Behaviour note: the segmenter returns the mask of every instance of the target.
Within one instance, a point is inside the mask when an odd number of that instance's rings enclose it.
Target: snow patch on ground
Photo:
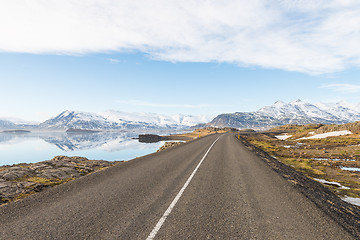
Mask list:
[[[352,204],[355,205],[360,206],[360,198],[355,198],[346,196],[342,198],[342,200]]]
[[[337,131],[320,134],[318,134],[308,137],[303,137],[298,139],[298,140],[315,139],[327,138],[328,137],[339,136],[352,134],[353,133],[347,130],[343,130],[345,131]]]
[[[323,180],[325,179],[319,179],[315,178],[313,179],[321,183],[334,186],[339,187],[341,189],[351,189],[348,187],[346,187],[337,182],[329,181]]]
[[[292,135],[282,134],[283,135],[279,135],[275,136],[276,138],[281,140],[285,140],[291,137],[292,137]]]
[[[312,158],[312,160],[325,161],[323,160],[330,161],[357,161],[354,159],[348,159],[332,158]]]
[[[348,171],[360,171],[360,168],[354,167],[340,167],[340,169]]]

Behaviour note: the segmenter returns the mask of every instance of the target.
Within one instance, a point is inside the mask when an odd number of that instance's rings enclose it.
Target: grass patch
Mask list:
[[[38,177],[30,177],[25,180],[27,181],[41,184],[45,186],[53,186],[61,184],[72,180],[76,178],[60,179],[50,179]]]
[[[28,193],[25,193],[27,194],[21,193],[19,194],[14,197],[13,200],[19,200],[23,198],[27,197],[34,194],[36,192],[32,192]]]
[[[254,139],[250,139],[249,142],[257,147],[261,148],[262,149],[267,152],[272,153],[272,154],[281,150],[281,148],[274,145],[270,143],[265,141],[261,141]]]
[[[171,136],[177,136],[193,138],[198,138],[206,136],[211,134],[220,133],[225,133],[230,131],[231,129],[224,128],[224,129],[210,127],[208,128],[202,128],[194,130],[193,132],[181,134],[175,134]]]
[[[344,189],[334,186],[327,186],[336,194],[340,196],[360,197],[360,172],[353,172],[341,170],[339,166],[354,167],[360,167],[360,145],[360,136],[353,135],[349,136],[332,137],[321,139],[312,139],[299,141],[290,139],[284,140],[280,140],[261,134],[255,134],[245,137],[250,143],[274,156],[280,161],[287,165],[311,178],[319,178],[339,183],[351,189]],[[299,134],[307,133],[314,129],[297,129]],[[297,144],[301,142],[304,144]]]
[[[278,158],[280,161],[292,167],[296,170],[300,172],[304,173],[309,176],[314,177],[322,177],[326,174],[324,172],[319,169],[315,168],[315,167],[312,163],[314,162],[313,161],[308,159],[304,159],[284,158]]]
[[[6,203],[10,201],[9,199],[3,197],[1,198],[0,199],[0,203]]]

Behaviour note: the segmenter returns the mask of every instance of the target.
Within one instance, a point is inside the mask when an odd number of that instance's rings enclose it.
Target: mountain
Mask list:
[[[71,128],[78,129],[107,130],[119,130],[142,129],[183,129],[200,123],[209,122],[212,118],[201,116],[195,116],[178,114],[170,116],[151,113],[128,113],[111,110],[103,113],[98,114],[85,112],[73,111],[65,111],[57,116],[46,121],[40,124],[38,128],[45,129],[67,129]]]
[[[0,118],[0,129],[9,129],[13,128],[11,129],[17,128],[16,124],[13,123],[13,122],[6,120],[1,120]]]
[[[83,112],[68,111],[64,111],[57,116],[48,120],[47,120],[39,125],[39,128],[44,129],[67,129],[71,128],[80,129],[110,129],[115,128],[116,130],[120,126],[113,126],[113,124],[105,119],[105,118],[99,115],[91,113]]]
[[[219,127],[251,128],[261,129],[288,124],[307,124],[311,123],[334,124],[342,124],[356,121],[360,121],[360,109],[359,105],[352,105],[345,102],[333,103],[335,104],[327,103],[321,103],[313,104],[304,102],[300,100],[297,100],[289,103],[287,103],[280,101],[275,102],[273,105],[264,107],[254,112],[240,112],[225,114],[221,114],[214,118],[208,125]]]
[[[123,123],[124,121],[129,122],[148,125],[154,128],[174,129],[179,128],[190,127],[202,123],[207,123],[213,119],[213,116],[197,116],[180,114],[172,115],[166,115],[151,113],[129,113],[111,110],[100,114],[102,116],[111,121],[119,123]]]

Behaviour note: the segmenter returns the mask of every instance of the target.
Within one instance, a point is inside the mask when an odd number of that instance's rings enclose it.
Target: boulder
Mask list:
[[[2,178],[8,181],[11,181],[17,179],[22,178],[26,175],[27,175],[29,171],[8,171],[2,174]]]

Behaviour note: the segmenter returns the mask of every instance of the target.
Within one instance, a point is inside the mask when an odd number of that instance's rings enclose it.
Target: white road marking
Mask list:
[[[168,216],[171,212],[174,207],[178,201],[189,184],[193,177],[204,160],[208,154],[211,149],[221,136],[219,136],[212,144],[207,151],[199,163],[190,176],[187,180],[184,185],[174,199],[167,209],[154,228],[147,238],[146,240],[150,240],[154,239],[157,233],[160,229]]]

